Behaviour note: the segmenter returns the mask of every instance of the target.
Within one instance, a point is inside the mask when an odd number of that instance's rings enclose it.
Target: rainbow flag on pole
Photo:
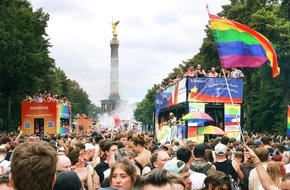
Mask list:
[[[288,109],[287,120],[287,136],[289,140],[290,138],[290,108],[288,105]]]
[[[278,65],[277,56],[275,51],[273,47],[268,39],[258,32],[244,25],[234,21],[230,20],[214,15],[209,14],[210,20],[210,25],[213,31],[215,39],[220,60],[223,68],[246,67],[252,68],[261,66],[265,63],[269,62],[272,69],[272,78],[276,77],[280,72]]]

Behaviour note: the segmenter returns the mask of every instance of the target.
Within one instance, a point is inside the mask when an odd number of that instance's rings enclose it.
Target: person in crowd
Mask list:
[[[230,76],[231,72],[227,69],[223,69],[222,67],[220,74],[219,72],[219,77],[224,77],[225,75],[226,78],[230,78]]]
[[[256,169],[252,169],[249,175],[249,190],[257,190],[261,184],[261,183],[258,176],[257,171]],[[255,149],[257,156],[258,154],[259,159],[262,163],[261,164],[266,171],[269,159],[269,150],[266,148],[258,148],[260,149]]]
[[[146,146],[145,146],[147,150],[149,150],[152,154],[153,142],[153,138],[146,138]]]
[[[82,190],[83,188],[82,182],[81,181],[78,175],[73,171],[64,171],[57,175],[56,182],[53,188],[53,190]]]
[[[271,180],[271,178],[267,172],[262,165],[262,162],[252,149],[251,149],[247,146],[245,146],[246,151],[245,152],[246,157],[252,160],[253,162],[259,178],[264,189],[269,190],[285,190],[290,189],[290,173],[286,174],[282,179],[280,185],[277,187],[274,182],[274,181]]]
[[[162,169],[167,162],[171,160],[170,156],[169,156],[168,152],[163,149],[159,149],[155,150],[151,156],[150,161],[151,165],[153,166],[152,168]]]
[[[213,172],[206,177],[204,181],[204,187],[200,190],[228,190],[232,189],[231,186],[231,184],[230,177],[224,173],[220,171],[216,171],[214,172]]]
[[[71,163],[71,168],[73,171],[76,167],[76,165],[79,161],[80,155],[79,151],[81,150],[77,147],[76,148],[72,147],[69,147],[69,152],[67,157],[70,159]]]
[[[280,168],[279,164],[273,161],[270,161],[267,166],[267,169],[266,170],[268,174],[271,178],[271,179],[274,183],[276,187],[278,187],[281,181],[282,176],[281,175]],[[264,189],[261,184],[259,187],[259,190],[264,190]]]
[[[283,154],[285,150],[286,152],[286,147],[284,145],[280,144],[279,144],[275,147],[276,153],[276,155],[273,155],[272,160],[277,161],[275,162],[279,162],[282,161],[283,157]]]
[[[98,175],[99,177],[100,183],[101,185],[104,179],[104,173],[108,168],[109,170],[109,162],[110,158],[118,149],[117,145],[115,144],[111,141],[107,141],[104,145],[104,151],[106,155],[106,160],[101,162],[97,165],[96,164],[95,168],[94,168]]]
[[[276,150],[271,147],[272,139],[270,136],[264,136],[261,138],[262,146],[262,147],[268,149],[269,151],[270,160],[271,160],[273,156],[274,156],[276,152],[274,151]]]
[[[192,182],[190,178],[189,168],[185,165],[187,164],[183,162],[183,161],[175,159],[176,160],[171,160],[167,162],[164,166],[164,170],[165,169],[168,171],[178,175],[181,178],[185,185],[185,189],[187,190],[191,190],[192,186]]]
[[[218,73],[216,71],[215,67],[213,67],[212,66],[211,71],[208,75],[208,77],[218,78],[216,77],[218,77]]]
[[[7,154],[7,152],[5,148],[0,148],[0,174],[8,174],[6,173],[10,172],[10,166],[11,162],[5,159]]]
[[[176,153],[177,159],[182,161],[185,162],[187,167],[190,168],[193,160],[192,152],[189,148],[185,147],[182,147],[178,149]],[[206,175],[202,173],[195,172],[191,170],[190,171],[190,178],[192,182],[191,190],[198,190],[202,188],[203,186],[204,179],[206,178]]]
[[[0,148],[0,189],[11,190],[13,189],[10,184],[9,181],[10,166],[11,162],[7,160],[5,160],[6,155],[6,151],[7,152],[5,148]]]
[[[230,74],[230,78],[244,78],[244,75],[242,71],[236,68],[232,68],[232,70]]]
[[[290,162],[289,164],[290,160],[290,152],[289,151],[285,151],[283,154],[283,158],[282,158],[281,162],[285,167],[285,171],[286,173],[290,173]]]
[[[247,159],[244,154],[244,159],[246,159],[241,165],[241,169],[244,175],[244,179],[241,182],[241,188],[244,190],[249,190],[249,176],[252,169],[254,169],[254,165],[252,160],[251,159]]]
[[[196,76],[195,75],[194,67],[193,66],[189,66],[187,69],[186,74],[185,72],[185,76],[192,77]]]
[[[226,136],[222,136],[220,139],[220,143],[225,145],[228,150],[230,143],[230,138]]]
[[[175,152],[175,154],[180,147],[180,141],[179,140],[175,140],[173,143],[173,147],[172,148],[173,152]]]
[[[85,145],[85,149],[83,155],[81,157],[85,163],[85,168],[88,165],[94,166],[95,165],[90,162],[93,160],[93,159],[95,152],[96,149],[94,145],[91,144],[93,143],[86,143]]]
[[[197,64],[197,68],[195,72],[196,72],[195,75],[198,79],[199,78],[206,77],[207,75],[204,69],[202,69],[201,64]]]
[[[133,134],[134,134],[133,130],[130,130],[126,132],[127,136],[127,146],[126,144],[125,148],[133,150],[133,140],[132,142]]]
[[[125,190],[132,190],[133,188],[134,182],[135,184],[137,174],[136,172],[136,168],[129,160],[125,159],[123,161],[119,161],[114,164],[111,169],[110,178],[109,176],[110,180],[111,187],[112,187]]]
[[[77,143],[76,143],[75,147],[79,148],[81,150],[79,152],[81,157],[82,157],[85,151],[85,144],[80,142],[79,142]]]
[[[255,141],[254,139],[254,144],[256,148],[261,148],[262,147],[262,143],[261,139],[256,139]]]
[[[72,167],[72,163],[68,156],[62,155],[58,155],[57,157],[58,159],[56,168],[57,170],[57,174],[59,174],[65,171],[70,171],[73,169],[74,171],[79,177],[83,185],[89,190],[90,190],[94,187],[93,186],[99,187],[99,182],[98,184],[99,179],[96,173],[94,173],[93,167],[89,165],[85,166],[85,163],[83,159],[73,159],[74,163],[74,167]],[[79,149],[77,148],[76,148],[77,150]],[[92,183],[95,182],[95,184]]]
[[[115,141],[121,141],[125,147],[127,144],[127,138],[126,134],[122,133],[119,133],[115,135],[113,139]]]
[[[195,146],[193,152],[194,152],[194,156],[195,158],[192,163],[192,166],[190,167],[193,171],[197,171],[197,173],[200,169],[200,173],[205,173],[203,174],[208,175],[213,172],[217,170],[216,169],[214,165],[210,164],[204,159],[205,153],[205,145],[203,144],[199,144]]]
[[[160,170],[156,169],[153,170],[148,174],[144,176],[140,176],[142,177],[138,180],[136,185],[136,189],[143,190],[174,190],[172,186],[172,181],[170,177],[173,174],[170,174],[170,172],[164,169]]]
[[[71,162],[69,158],[67,156],[63,155],[58,155],[57,158],[57,162],[56,169],[57,173],[59,173],[63,171],[70,171],[71,169]]]
[[[233,156],[233,160],[234,160],[241,165],[242,164],[244,163],[244,155],[242,151],[236,151]]]
[[[146,140],[145,141],[145,136],[142,134],[135,134],[135,137],[134,135],[132,140],[133,144],[133,149],[134,153],[138,156],[135,157],[136,164],[140,169],[142,176],[143,174],[143,170],[148,163],[150,163],[151,152],[145,148]]]
[[[168,123],[171,130],[171,135],[169,141],[170,141],[175,138],[175,134],[177,130],[177,120],[174,114],[175,113],[170,112],[169,117]]]
[[[214,164],[216,168],[216,170],[223,172],[227,175],[231,175],[234,181],[238,183],[239,180],[243,180],[244,176],[243,173],[240,168],[240,164],[234,160],[228,160],[226,157],[227,150],[226,145],[222,144],[217,144],[215,147],[215,151],[216,161]]]
[[[214,163],[214,159],[213,154],[211,149],[206,149],[205,152],[204,158],[206,162],[210,163],[208,164],[213,164]]]
[[[170,175],[167,177],[169,177],[172,184],[172,186],[173,190],[185,190],[186,186],[182,179],[177,175]]]
[[[112,168],[116,162],[121,162],[119,161],[127,160],[131,162],[134,166],[136,170],[136,175],[139,176],[140,176],[140,172],[141,173],[139,169],[135,164],[134,157],[135,159],[135,154],[132,150],[124,148],[120,149],[118,149],[115,153],[115,154],[111,156],[109,162],[109,166],[110,168],[104,172],[104,176],[106,178],[103,180],[102,187],[110,187],[110,180],[109,176],[111,175]]]
[[[11,161],[11,166],[10,181],[13,188],[17,190],[26,190],[30,189],[45,190],[52,190],[55,183],[56,177],[56,169],[57,159],[56,152],[51,146],[46,143],[42,142],[27,142],[21,144],[14,150]]]

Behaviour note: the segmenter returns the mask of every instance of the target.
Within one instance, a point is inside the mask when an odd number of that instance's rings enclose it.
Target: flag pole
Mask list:
[[[223,73],[226,85],[228,91],[232,106],[234,108],[234,104],[231,94],[228,83],[226,77],[224,69],[222,68]],[[238,119],[237,114],[235,108],[234,111],[234,112],[236,120],[238,124],[239,130],[241,134],[243,144],[244,143],[245,143],[244,135],[243,134],[241,128],[240,121]]]
[[[226,78],[226,75],[224,70],[222,67],[222,70],[224,77],[226,85],[228,91],[232,106],[234,109],[234,104],[231,94],[229,87],[228,82]],[[244,144],[245,142],[244,136],[241,129],[240,121],[238,119],[236,111],[234,111],[235,117],[238,124],[239,130],[241,134],[242,139],[241,139]],[[208,3],[207,5],[206,3],[206,8],[209,16],[210,16],[209,9]]]
[[[210,12],[209,14],[209,8],[208,4],[206,4],[206,8],[209,16]]]

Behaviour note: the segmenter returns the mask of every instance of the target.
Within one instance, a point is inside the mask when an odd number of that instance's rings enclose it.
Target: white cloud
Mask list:
[[[216,14],[221,10],[221,5],[229,3],[229,0],[123,0],[109,0],[105,1],[91,0],[31,0],[32,6],[37,9],[42,7],[44,12],[50,14],[47,31],[52,45],[51,52],[51,57],[55,59],[56,65],[66,72],[69,78],[78,82],[88,94],[93,103],[100,106],[100,100],[108,98],[109,92],[110,58],[110,41],[112,37],[111,25],[110,25],[112,17],[116,20],[121,20],[117,30],[120,43],[119,51],[120,93],[122,99],[127,99],[131,103],[142,100],[148,90],[155,84],[160,83],[162,79],[184,60],[191,58],[198,52],[205,34],[204,32],[205,26],[208,22],[208,17],[205,5],[209,3],[211,13]]]

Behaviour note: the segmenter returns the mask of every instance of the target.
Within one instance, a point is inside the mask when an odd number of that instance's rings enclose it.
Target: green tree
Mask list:
[[[146,95],[145,96],[145,97],[141,102],[137,104],[137,108],[134,111],[134,116],[136,120],[144,123],[145,124],[149,124],[149,123],[153,124],[153,115],[155,107],[156,97],[156,92],[158,88],[158,85],[154,85],[151,89],[148,90]]]
[[[42,83],[44,82],[42,78],[54,64],[54,60],[50,58],[48,49],[50,45],[46,37],[45,27],[47,26],[47,22],[49,18],[48,14],[42,12],[42,10],[33,11],[30,2],[23,0],[2,0],[0,4],[0,72],[1,80],[0,84],[1,102],[3,107],[6,108],[3,112],[5,125],[8,130],[11,124],[11,107],[16,106],[13,104],[18,104],[18,110],[19,108],[19,101],[25,94],[36,91],[40,88]]]
[[[0,77],[0,123],[4,122],[4,130],[9,130],[13,127],[20,125],[20,106],[22,101],[26,95],[33,95],[47,91],[60,97],[65,97],[72,101],[73,113],[77,112],[81,113],[90,114],[89,108],[90,102],[88,95],[80,86],[77,82],[69,79],[63,70],[55,67],[54,60],[49,57],[49,48],[51,47],[48,36],[45,31],[49,19],[49,15],[40,9],[33,11],[31,4],[28,0],[2,0],[0,3]]]

